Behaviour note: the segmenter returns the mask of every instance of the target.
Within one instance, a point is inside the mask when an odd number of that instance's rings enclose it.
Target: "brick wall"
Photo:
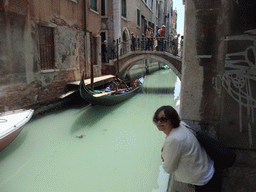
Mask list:
[[[55,76],[51,84],[43,86],[41,82],[39,81],[34,81],[26,85],[27,86],[22,85],[10,86],[2,91],[6,92],[6,94],[0,98],[0,112],[5,111],[18,109],[23,108],[37,107],[43,104],[51,103],[52,102],[58,99],[59,96],[67,92],[68,91],[67,82],[74,81],[74,72],[75,71],[71,70],[69,71],[65,71],[61,72]]]

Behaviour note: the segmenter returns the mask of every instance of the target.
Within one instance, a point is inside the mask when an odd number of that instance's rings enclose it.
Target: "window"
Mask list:
[[[90,9],[95,10],[93,11],[98,11],[97,8],[97,0],[90,0]]]
[[[140,26],[140,11],[141,10],[137,9],[137,26]]]
[[[122,16],[126,18],[126,0],[122,0],[122,11],[121,9]]]
[[[106,1],[105,0],[101,0],[101,16],[106,16]]]
[[[39,26],[39,44],[40,60],[40,64],[41,70],[55,69],[54,68],[54,37],[53,28],[49,27],[41,26]]]
[[[159,5],[157,0],[156,3],[156,14],[159,18],[158,12],[159,14]]]

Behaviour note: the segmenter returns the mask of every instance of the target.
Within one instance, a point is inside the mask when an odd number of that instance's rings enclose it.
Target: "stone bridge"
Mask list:
[[[114,74],[115,74],[118,70],[120,75],[121,74],[125,73],[125,71],[129,70],[134,64],[138,65],[139,64],[135,62],[146,59],[153,59],[159,62],[169,66],[175,73],[179,78],[181,78],[182,60],[181,58],[175,56],[168,52],[162,51],[133,51],[135,52],[130,52],[126,54],[119,57],[119,59],[110,60],[108,64],[104,63],[103,65],[102,63],[102,73],[105,74],[109,73]]]

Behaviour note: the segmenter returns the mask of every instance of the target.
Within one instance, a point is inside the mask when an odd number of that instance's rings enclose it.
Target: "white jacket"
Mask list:
[[[181,122],[180,126],[178,128],[174,128],[171,132],[166,138],[164,143],[162,155],[164,160],[163,167],[166,172],[174,174],[174,179],[180,182],[187,183],[195,185],[205,185],[212,177],[214,173],[214,164],[212,160],[208,156],[203,148],[202,148],[194,134],[187,128],[185,127],[185,123]]]

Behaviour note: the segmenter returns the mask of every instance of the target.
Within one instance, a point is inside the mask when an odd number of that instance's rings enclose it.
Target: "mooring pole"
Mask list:
[[[91,61],[91,89],[94,90],[94,76],[93,71],[94,73],[93,69],[93,65],[94,61],[92,50],[93,45],[93,41],[92,32],[90,32],[90,51],[91,55],[90,53]]]
[[[117,59],[116,72],[116,78],[120,77],[119,76],[119,42],[117,38]]]

